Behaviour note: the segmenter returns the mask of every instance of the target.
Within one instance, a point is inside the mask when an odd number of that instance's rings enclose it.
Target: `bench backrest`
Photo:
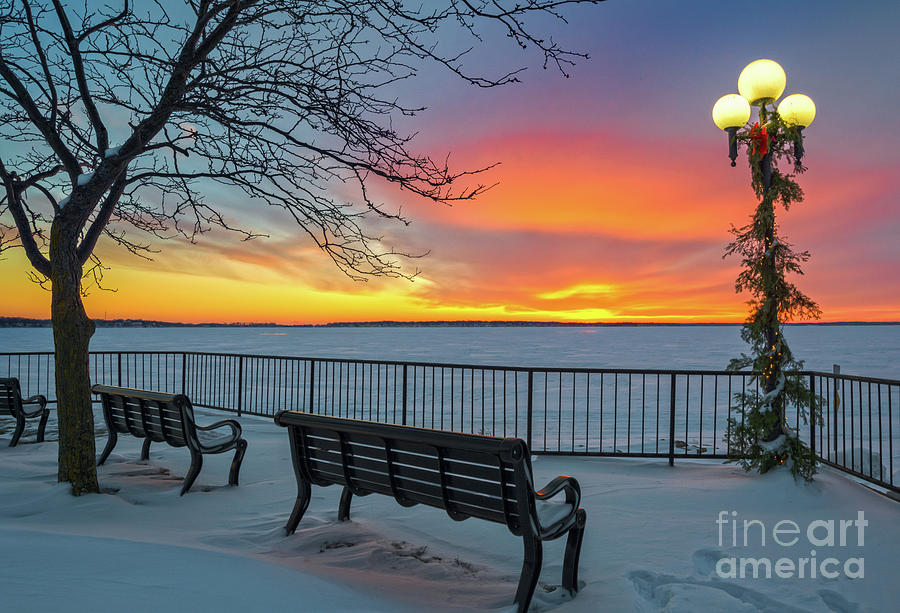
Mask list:
[[[184,394],[165,394],[151,391],[100,385],[93,385],[92,392],[100,395],[105,419],[109,428],[141,438],[149,438],[156,442],[165,442],[176,447],[198,448],[197,437],[191,401]]]
[[[383,424],[282,410],[276,417],[276,422],[289,428],[295,468],[303,479],[318,485],[347,485],[354,494],[362,495],[375,492],[392,496],[402,505],[424,504],[443,509],[455,520],[474,517],[505,524],[515,535],[521,535],[522,526],[532,526],[527,517],[534,518],[534,496],[527,445],[521,439],[492,437]]]
[[[19,382],[17,378],[0,378],[0,414],[8,414],[14,416],[22,411],[22,402]]]

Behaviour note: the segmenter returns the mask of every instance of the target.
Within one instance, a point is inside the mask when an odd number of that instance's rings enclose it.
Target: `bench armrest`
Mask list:
[[[46,407],[47,401],[46,397],[40,394],[37,394],[22,400],[23,412],[26,417],[33,417],[39,415]],[[25,408],[25,405],[39,405],[37,409],[29,413]]]
[[[241,436],[242,430],[240,425],[236,420],[230,419],[225,419],[206,426],[196,426],[197,430],[207,431],[219,428],[228,425],[232,430],[232,432],[236,439]]]
[[[581,493],[579,483],[575,478],[568,476],[558,476],[549,483],[542,489],[535,492],[535,499],[540,500],[546,500],[565,490],[565,505],[568,509],[568,514],[554,519],[551,523],[544,525],[539,521],[539,539],[544,540],[551,540],[557,538],[568,531],[578,522]]]
[[[580,486],[577,480],[570,476],[557,476],[543,488],[535,493],[535,498],[539,500],[545,500],[554,496],[565,489],[566,497],[566,503],[573,505],[573,509],[577,509],[580,505],[580,496],[581,498]]]

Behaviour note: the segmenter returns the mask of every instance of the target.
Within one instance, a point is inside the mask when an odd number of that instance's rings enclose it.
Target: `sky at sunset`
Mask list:
[[[522,52],[501,34],[473,51],[471,64],[488,71],[528,64],[520,84],[489,90],[474,87],[433,66],[397,92],[409,104],[429,107],[403,126],[418,133],[412,147],[463,170],[501,162],[478,180],[497,185],[476,200],[446,207],[374,184],[374,194],[392,208],[401,208],[412,224],[372,226],[390,245],[427,255],[408,264],[416,279],[374,279],[364,284],[347,279],[277,209],[248,207],[235,192],[218,196],[228,216],[270,237],[245,242],[221,232],[208,233],[197,245],[167,240],[149,263],[102,241],[97,250],[107,267],[105,285],[117,291],[92,291],[85,302],[91,317],[185,321],[309,323],[387,320],[511,320],[633,322],[740,322],[746,316],[746,297],[733,292],[740,261],[722,258],[731,225],[744,225],[755,204],[745,157],[731,168],[725,135],[711,122],[710,109],[719,96],[737,91],[737,76],[746,64],[761,57],[777,60],[787,72],[787,93],[806,93],[817,103],[816,121],[805,131],[807,172],[800,177],[806,201],[777,216],[781,231],[795,247],[812,253],[799,286],[821,305],[824,321],[900,321],[900,116],[900,2],[762,1],[757,2],[613,0],[568,11],[571,23],[547,26],[564,47],[589,53],[565,78],[553,69],[542,70],[540,57]],[[0,276],[7,295],[0,315],[49,318],[49,293],[27,280],[28,265],[20,249],[0,255]]]

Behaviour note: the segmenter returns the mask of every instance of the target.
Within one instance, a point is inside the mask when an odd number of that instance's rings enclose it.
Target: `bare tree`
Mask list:
[[[35,280],[50,284],[60,436],[58,480],[72,483],[73,493],[98,492],[88,364],[89,341],[95,329],[82,304],[83,277],[103,274],[93,251],[101,237],[146,258],[151,238],[179,235],[191,239],[216,226],[252,238],[256,234],[227,220],[220,207],[204,195],[213,183],[228,186],[250,201],[279,207],[349,276],[362,279],[372,275],[405,276],[402,256],[366,229],[370,218],[407,223],[400,213],[370,197],[372,182],[386,182],[437,203],[476,197],[486,186],[476,183],[457,188],[461,180],[479,170],[452,172],[446,164],[410,150],[410,137],[394,127],[392,119],[421,111],[397,101],[395,84],[415,76],[424,65],[437,63],[475,87],[491,87],[516,82],[520,69],[492,76],[467,71],[464,60],[483,37],[503,33],[522,49],[534,49],[563,74],[581,54],[566,51],[534,32],[533,17],[562,18],[565,5],[603,0],[442,0],[433,2],[378,0],[203,0],[124,2],[94,10],[92,4],[46,0],[0,0],[0,173],[5,191],[0,207],[0,247],[22,246],[33,268]],[[349,202],[334,196],[336,185],[355,192]],[[457,48],[440,43],[447,36],[474,44]]]

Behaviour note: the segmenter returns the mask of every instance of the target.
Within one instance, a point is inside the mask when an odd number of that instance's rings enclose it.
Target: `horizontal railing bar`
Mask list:
[[[568,451],[564,450],[560,451],[553,450],[543,451],[536,451],[532,450],[531,453],[535,455],[577,457],[583,456],[588,457],[612,457],[635,458],[657,458],[664,459],[669,457],[669,454],[664,452],[622,452],[582,451]],[[676,454],[679,460],[684,459],[714,459],[718,460],[729,459],[734,459],[726,454],[716,453],[718,454],[692,453],[685,454],[680,452]]]
[[[264,359],[382,365],[487,370],[514,372],[597,374],[691,375],[728,376],[756,376],[753,371],[708,370],[704,369],[651,369],[629,368],[596,368],[553,366],[513,366],[501,365],[390,360],[371,360],[355,358],[296,356],[257,354],[180,351],[141,351],[129,350],[125,351],[105,350],[103,351],[90,351],[91,355],[103,356],[120,355],[179,355],[257,359]],[[900,385],[900,379],[893,379],[860,375],[838,374],[820,371],[802,370],[795,373],[801,376],[815,376],[829,379]],[[44,352],[0,352],[0,357],[17,356],[54,356],[54,351]]]
[[[823,464],[847,473],[858,478],[871,482],[883,487],[896,491],[900,491],[898,485],[890,483],[872,475],[868,475],[856,470],[851,467],[845,466],[834,462],[824,457],[819,456],[818,461]]]
[[[861,375],[852,375],[838,374],[826,372],[814,371],[800,371],[799,374],[803,375],[820,377],[824,379],[856,381],[871,383],[879,383],[889,385],[900,385],[900,380],[884,378],[863,376]]]
[[[630,374],[695,375],[706,374],[710,375],[753,376],[753,371],[669,369],[607,368],[595,368],[552,366],[517,366],[445,362],[430,362],[329,357],[319,357],[207,352],[189,352],[182,352],[188,355],[211,356],[223,356],[247,358],[350,363],[401,366],[448,368],[521,372],[597,374]]]

